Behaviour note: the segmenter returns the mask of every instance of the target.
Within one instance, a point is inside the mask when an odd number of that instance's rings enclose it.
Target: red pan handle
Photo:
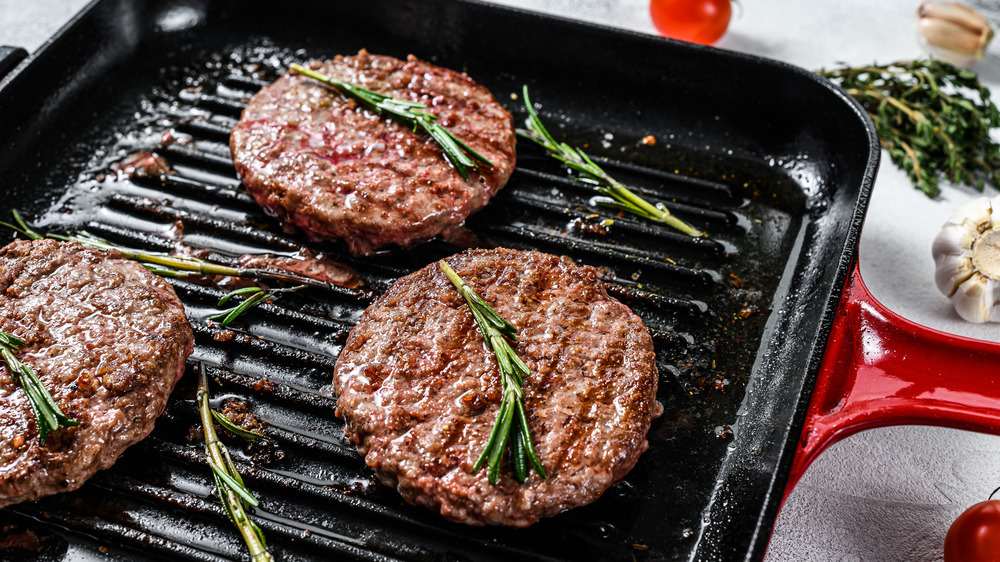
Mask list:
[[[941,426],[1000,434],[1000,345],[944,333],[912,322],[890,311],[875,299],[864,285],[856,262],[847,280],[833,324],[785,492],[785,499],[811,462],[832,443],[865,429],[892,425],[915,424]]]

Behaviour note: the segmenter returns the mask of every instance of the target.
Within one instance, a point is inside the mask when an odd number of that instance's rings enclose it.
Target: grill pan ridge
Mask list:
[[[289,254],[309,245],[353,266],[366,284],[360,288],[290,294],[254,310],[229,333],[204,323],[224,289],[172,280],[194,324],[198,347],[153,435],[76,492],[0,511],[7,538],[32,533],[40,542],[38,560],[75,558],[228,560],[243,557],[243,547],[212,495],[211,477],[191,428],[196,423],[193,364],[204,361],[215,381],[213,399],[245,401],[274,445],[236,453],[237,465],[262,503],[256,517],[279,559],[439,560],[528,559],[750,560],[763,555],[839,290],[853,257],[877,158],[871,129],[845,95],[798,70],[767,61],[471,2],[410,3],[388,0],[348,8],[305,1],[261,24],[266,4],[217,2],[142,3],[108,0],[95,2],[45,47],[0,84],[0,130],[13,131],[0,158],[10,195],[0,214],[17,207],[42,230],[85,230],[131,247],[163,251],[182,240],[224,263],[249,250]],[[284,232],[240,189],[225,142],[248,96],[275,77],[292,61],[354,53],[360,48],[396,56],[413,55],[469,72],[522,122],[520,85],[528,84],[545,120],[570,143],[582,145],[613,173],[711,235],[697,240],[623,216],[606,227],[591,215],[610,216],[586,204],[592,193],[527,144],[519,143],[518,166],[508,186],[465,225],[483,243],[553,252],[601,269],[607,289],[643,317],[655,340],[664,415],[650,428],[650,449],[624,481],[596,502],[522,530],[467,528],[405,503],[380,485],[342,433],[329,383],[336,355],[362,310],[395,279],[461,248],[436,240],[404,253],[352,259],[337,244],[316,244]],[[108,165],[138,151],[156,151],[177,173],[117,178]],[[294,15],[305,12],[334,26],[304,27]],[[537,56],[526,57],[487,39],[498,36]],[[718,84],[745,84],[742,93]],[[25,550],[0,550],[22,559]],[[178,13],[189,19],[177,29]]]

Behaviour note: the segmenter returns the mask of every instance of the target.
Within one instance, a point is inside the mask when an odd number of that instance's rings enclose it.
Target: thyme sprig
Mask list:
[[[503,391],[500,411],[487,443],[473,467],[473,473],[478,472],[485,462],[488,466],[488,476],[491,484],[497,484],[504,449],[509,445],[510,455],[518,482],[524,482],[527,477],[529,461],[543,479],[547,476],[533,448],[526,415],[523,404],[522,379],[531,371],[512,349],[508,340],[516,341],[517,328],[503,318],[472,289],[462,279],[444,260],[439,260],[439,266],[466,301],[488,346],[494,352],[500,371]]]
[[[69,427],[78,426],[79,422],[68,417],[60,409],[49,392],[45,388],[38,377],[30,367],[18,359],[15,354],[25,343],[21,338],[0,331],[0,353],[7,365],[12,379],[23,389],[27,396],[32,410],[35,416],[39,434],[39,445],[44,446],[48,435],[60,426]]]
[[[218,496],[227,515],[240,532],[254,562],[273,562],[274,558],[268,551],[265,538],[261,529],[246,513],[247,509],[258,506],[259,502],[246,487],[226,448],[218,438],[213,421],[223,416],[212,410],[209,403],[208,378],[204,364],[199,362],[199,383],[197,393],[197,399],[205,441],[205,448],[208,464],[212,471]]]
[[[104,239],[84,231],[67,235],[52,233],[41,233],[29,227],[17,210],[12,210],[15,224],[0,221],[0,225],[11,229],[32,240],[47,238],[62,241],[76,242],[86,247],[100,251],[117,250],[126,258],[139,262],[148,269],[158,275],[177,278],[213,275],[291,282],[303,285],[330,289],[330,283],[291,273],[258,268],[231,267],[198,258],[187,256],[177,256],[165,253],[142,251],[114,244]]]
[[[331,77],[293,62],[289,69],[328,85],[344,96],[354,100],[368,110],[378,115],[392,118],[410,127],[415,131],[420,129],[430,136],[442,149],[447,160],[451,163],[464,179],[468,179],[468,168],[477,168],[477,161],[492,167],[493,163],[437,122],[437,116],[425,111],[427,105],[419,102],[396,99],[386,95],[374,92],[363,87]]]
[[[580,174],[576,178],[581,181],[595,186],[602,196],[592,198],[591,203],[627,212],[649,220],[666,224],[675,229],[691,236],[700,236],[704,234],[676,217],[661,203],[654,205],[644,199],[613,178],[586,154],[583,150],[555,140],[540,119],[529,97],[527,86],[523,86],[524,102],[529,115],[527,122],[527,129],[517,129],[518,136],[532,141],[541,146],[554,158],[570,169]]]
[[[932,198],[940,192],[939,181],[942,177],[956,184],[966,184],[982,191],[985,183],[1000,188],[1000,144],[991,139],[991,130],[1000,128],[1000,112],[990,99],[990,90],[980,83],[977,74],[939,60],[911,60],[888,64],[820,70],[816,73],[839,85],[860,102],[875,123],[881,145],[888,151],[892,162],[904,170],[916,187]]]

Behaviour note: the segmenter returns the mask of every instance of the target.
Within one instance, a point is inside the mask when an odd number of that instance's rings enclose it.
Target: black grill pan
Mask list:
[[[242,544],[215,501],[201,446],[188,432],[197,422],[193,401],[195,364],[201,360],[217,382],[212,396],[246,402],[273,441],[271,448],[237,452],[237,463],[263,504],[256,514],[274,552],[282,560],[631,560],[737,560],[762,558],[780,502],[834,310],[856,247],[878,159],[877,141],[869,121],[847,95],[804,71],[771,61],[472,2],[376,0],[361,3],[101,0],[90,5],[39,52],[27,58],[0,83],[0,171],[5,191],[0,216],[16,209],[47,231],[87,230],[124,245],[169,251],[181,231],[186,242],[224,263],[247,251],[291,253],[306,245],[353,265],[366,283],[361,289],[291,294],[253,311],[228,332],[204,323],[222,289],[183,281],[173,282],[195,326],[197,346],[186,374],[152,435],[79,490],[0,511],[2,544],[25,544],[0,550],[11,559],[225,560],[245,557]],[[360,312],[395,279],[461,248],[437,239],[409,251],[353,260],[336,244],[313,244],[283,230],[240,189],[225,145],[228,133],[247,97],[293,62],[361,50],[401,57],[410,54],[466,72],[493,91],[521,123],[525,114],[519,94],[525,83],[556,135],[586,148],[610,170],[711,236],[696,241],[651,224],[610,214],[587,204],[591,193],[530,146],[519,144],[518,169],[507,187],[466,225],[480,243],[544,250],[601,268],[609,290],[643,317],[656,342],[663,416],[650,428],[650,449],[624,481],[596,502],[522,530],[467,528],[403,503],[395,492],[381,487],[342,434],[329,384],[339,348]],[[109,164],[141,150],[158,153],[176,173],[149,177],[116,177]]]

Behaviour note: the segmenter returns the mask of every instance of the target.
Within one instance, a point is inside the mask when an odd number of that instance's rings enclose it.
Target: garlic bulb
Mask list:
[[[1000,196],[993,198],[977,198],[959,206],[945,224],[933,243],[932,250],[936,265],[935,281],[939,290],[950,298],[958,314],[966,321],[980,323],[989,321],[1000,322]]]
[[[987,20],[979,13],[973,9],[953,2],[936,1],[922,3],[917,10],[919,36],[923,49],[935,57],[960,67],[968,67],[982,59],[985,51],[993,35],[993,31]]]

